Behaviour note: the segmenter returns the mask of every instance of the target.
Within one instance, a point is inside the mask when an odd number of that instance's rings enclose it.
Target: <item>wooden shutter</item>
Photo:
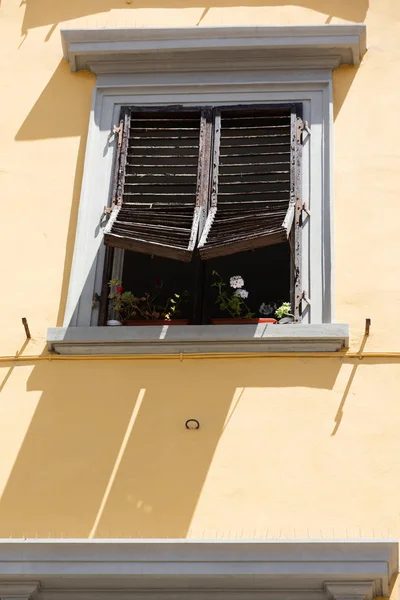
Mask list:
[[[138,109],[134,107],[125,110],[121,152],[119,157],[117,192],[111,216],[105,230],[104,240],[107,245],[134,251],[186,261],[190,261],[196,244],[200,220],[207,204],[209,176],[204,177],[204,161],[208,161],[206,149],[210,147],[212,131],[210,109],[171,107]]]
[[[299,144],[297,106],[278,106],[228,107],[214,110],[214,147],[211,206],[199,245],[201,259],[207,259],[278,243],[288,239],[294,218],[296,199],[296,178],[299,174],[297,149]]]

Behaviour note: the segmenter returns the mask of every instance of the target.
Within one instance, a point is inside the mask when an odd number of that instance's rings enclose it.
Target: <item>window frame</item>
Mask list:
[[[312,132],[306,141],[303,149],[302,184],[302,196],[313,216],[303,219],[303,256],[302,260],[303,286],[312,303],[303,310],[302,323],[329,323],[333,321],[332,300],[333,289],[332,246],[332,73],[330,69],[305,69],[298,70],[222,73],[166,73],[157,75],[139,74],[100,75],[94,89],[74,255],[64,323],[64,327],[98,325],[98,305],[95,294],[100,295],[105,251],[102,235],[105,223],[104,208],[110,201],[115,145],[111,139],[113,126],[118,126],[121,107],[125,105],[156,105],[181,104],[185,106],[212,105],[299,103],[303,104],[303,118],[309,123]],[[120,256],[114,265],[114,273],[121,260]]]

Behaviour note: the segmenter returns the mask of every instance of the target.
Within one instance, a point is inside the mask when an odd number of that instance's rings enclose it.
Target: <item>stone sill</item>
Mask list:
[[[349,329],[347,324],[296,324],[284,325],[264,324],[252,325],[247,325],[154,326],[126,327],[77,327],[49,328],[47,339],[49,351],[66,355],[133,354],[168,354],[249,353],[314,352],[337,352],[348,347],[349,339]]]

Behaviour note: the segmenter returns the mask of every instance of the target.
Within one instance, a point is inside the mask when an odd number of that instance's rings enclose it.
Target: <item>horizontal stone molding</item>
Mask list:
[[[254,600],[328,600],[342,591],[358,597],[358,591],[365,598],[388,595],[391,589],[390,582],[398,572],[398,542],[388,540],[324,541],[217,540],[213,541],[181,540],[65,539],[61,540],[0,540],[0,595],[11,587],[24,589],[38,591],[39,600],[75,599],[118,598],[126,600],[143,600],[150,595],[158,600],[173,600],[179,597],[195,600],[217,600],[222,597],[246,600],[254,596]],[[33,577],[37,583],[31,584]]]
[[[18,581],[11,581],[3,580],[2,581],[0,577],[0,596],[1,600],[29,600],[35,596],[39,589],[40,585],[38,581],[28,581],[24,580]]]
[[[211,27],[171,28],[69,29],[61,29],[64,58],[70,62],[72,71],[88,70],[96,74],[129,72],[196,71],[235,70],[269,68],[336,68],[343,64],[359,65],[366,50],[366,28],[364,24],[342,24],[336,25],[286,26],[238,27]]]
[[[329,595],[335,599],[333,600],[372,600],[377,595],[376,590],[376,584],[374,580],[362,581],[354,582],[350,581],[338,582],[325,582],[324,586]]]
[[[159,354],[212,353],[293,352],[336,352],[348,347],[349,334],[348,324],[301,324],[279,325],[268,324],[246,325],[142,326],[76,327],[49,328],[47,337],[48,349],[59,354]]]

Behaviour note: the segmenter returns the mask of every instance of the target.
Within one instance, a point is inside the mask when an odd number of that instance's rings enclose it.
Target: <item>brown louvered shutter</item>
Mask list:
[[[209,157],[212,131],[211,110],[207,108],[182,108],[178,107],[138,108],[125,108],[122,146],[119,162],[117,192],[112,212],[105,230],[104,240],[107,245],[148,254],[186,261],[190,261],[197,241],[200,221],[204,221],[208,195],[209,169]]]
[[[214,148],[211,205],[199,245],[201,259],[207,259],[278,243],[288,239],[294,219],[296,200],[299,194],[298,184],[300,157],[298,134],[299,119],[296,105],[281,106],[233,107],[218,108],[214,112]]]

